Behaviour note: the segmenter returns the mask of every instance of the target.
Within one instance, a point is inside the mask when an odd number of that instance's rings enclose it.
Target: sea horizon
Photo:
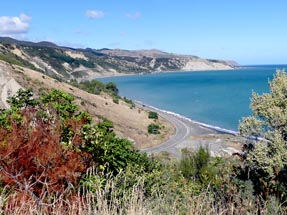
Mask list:
[[[282,69],[287,68],[287,64],[278,64],[272,65],[242,65],[239,69],[229,70],[197,71],[187,71],[165,72],[141,75],[134,75],[96,78],[104,82],[115,82],[119,89],[120,95],[142,103],[146,105],[154,107],[179,117],[182,117],[203,126],[218,130],[226,131],[230,133],[236,133],[240,120],[244,117],[250,116],[252,112],[249,107],[251,97],[253,92],[260,94],[269,92],[268,85],[268,80],[271,80],[277,69]]]

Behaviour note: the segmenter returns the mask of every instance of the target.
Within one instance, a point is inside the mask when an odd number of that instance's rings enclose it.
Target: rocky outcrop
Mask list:
[[[0,108],[8,108],[9,106],[9,104],[7,102],[8,97],[9,97],[13,95],[21,88],[22,88],[19,84],[11,75],[11,73],[10,66],[5,63],[0,61]]]

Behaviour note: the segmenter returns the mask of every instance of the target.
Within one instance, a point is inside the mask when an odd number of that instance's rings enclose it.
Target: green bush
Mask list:
[[[20,121],[23,119],[22,114],[19,110],[25,110],[28,108],[34,108],[37,116],[48,121],[58,119],[61,123],[62,128],[61,139],[63,142],[68,143],[74,140],[76,134],[73,132],[74,126],[66,126],[70,119],[71,120],[81,121],[80,125],[83,123],[77,134],[82,138],[82,149],[80,150],[87,152],[92,155],[94,162],[99,166],[101,170],[110,171],[116,174],[119,171],[126,168],[129,164],[134,165],[138,164],[139,166],[145,165],[149,162],[147,156],[134,150],[131,142],[126,139],[118,138],[112,130],[113,126],[112,122],[108,121],[104,121],[97,125],[91,124],[91,116],[87,113],[78,111],[79,107],[74,102],[74,97],[64,92],[58,90],[54,90],[41,96],[37,99],[33,98],[33,94],[31,90],[23,91],[25,90],[19,90],[18,94],[10,98],[9,102],[12,108],[9,110],[0,112],[0,126],[4,126],[8,123],[7,119],[12,116]]]
[[[135,108],[135,104],[132,100],[125,97],[122,98],[124,102],[127,102],[125,103],[132,105],[130,106],[131,110],[133,108]]]
[[[70,83],[72,85],[83,90],[88,92],[92,94],[96,94],[97,95],[101,93],[102,91],[117,99],[119,99],[118,93],[119,91],[115,83],[111,82],[105,84],[100,81],[94,79],[94,80],[89,81],[89,80],[84,81],[79,83],[75,80],[71,80]],[[125,100],[126,102],[128,101],[126,100]]]
[[[277,72],[273,80],[269,82],[270,92],[262,95],[259,95],[255,93],[252,94],[251,106],[253,113],[252,117],[243,118],[243,119],[239,127],[240,134],[245,137],[254,136],[253,140],[248,140],[243,149],[242,158],[244,159],[244,163],[238,167],[238,177],[243,180],[252,180],[256,194],[266,199],[270,196],[274,196],[282,202],[286,203],[287,199],[287,146],[286,142],[287,138],[287,114],[286,110],[287,104],[287,95],[286,91],[287,87],[287,75],[285,71],[277,71]]]
[[[109,92],[114,95],[118,95],[119,91],[115,83],[114,82],[110,82],[105,85],[105,89]]]
[[[158,113],[157,112],[149,111],[148,116],[148,118],[153,119],[158,119]]]
[[[199,150],[193,153],[190,152],[186,149],[182,151],[182,159],[180,160],[179,167],[181,172],[185,178],[190,179],[192,178],[201,180],[203,171],[207,168],[209,163],[211,159],[208,149],[204,149],[203,147],[200,147]]]
[[[160,126],[156,124],[152,123],[153,124],[148,125],[148,133],[153,134],[160,134]]]

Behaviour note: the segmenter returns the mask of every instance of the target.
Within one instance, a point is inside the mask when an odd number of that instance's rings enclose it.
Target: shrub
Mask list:
[[[191,179],[192,177],[198,179],[200,179],[202,171],[207,165],[210,159],[210,155],[207,149],[200,147],[198,151],[194,153],[192,153],[187,150],[183,150],[182,157],[181,161],[180,159],[179,167],[184,177],[188,179],[188,178]]]
[[[158,119],[158,113],[157,112],[149,111],[148,116],[148,118],[153,119]]]
[[[94,79],[90,81],[88,80],[78,83],[76,80],[72,80],[71,79],[70,84],[76,87],[86,91],[92,94],[99,95],[102,91],[105,92],[114,98],[118,99],[120,98],[118,95],[119,91],[115,83],[111,82],[105,84],[100,81]]]
[[[242,158],[244,159],[243,165],[239,167],[238,176],[244,180],[250,180],[253,182],[256,194],[266,199],[272,194],[282,201],[286,203],[287,197],[287,149],[286,145],[287,135],[287,114],[286,110],[287,104],[287,74],[283,71],[277,71],[277,72],[273,80],[269,82],[270,92],[260,95],[253,93],[252,96],[251,106],[253,113],[252,117],[243,118],[243,119],[239,127],[240,134],[245,137],[253,136],[247,141],[252,141],[252,147],[248,147],[249,143],[245,144]]]
[[[34,107],[36,106],[38,102],[34,99],[33,98],[33,93],[31,89],[24,90],[20,88],[17,93],[17,96],[13,97],[10,97],[7,101],[12,109],[19,109],[25,107]]]
[[[43,94],[40,99],[42,104],[49,107],[50,106],[56,109],[57,113],[61,118],[65,119],[70,118],[75,115],[76,111],[80,108],[75,104],[73,103],[74,99],[75,98],[71,95],[62,91],[56,90],[52,90],[51,92],[47,94]]]
[[[152,123],[153,124],[149,124],[148,127],[148,133],[153,134],[160,134],[160,126],[156,124]]]
[[[123,97],[123,101],[126,102],[126,103],[132,105],[130,106],[131,110],[133,108],[135,108],[135,104],[132,100],[125,97]]]
[[[8,185],[14,187],[23,194],[27,194],[36,199],[44,193],[51,195],[58,193],[63,193],[69,187],[76,187],[81,176],[86,170],[90,166],[91,156],[84,151],[80,151],[80,147],[82,140],[80,133],[82,122],[75,120],[69,120],[65,122],[65,127],[69,127],[69,132],[73,134],[73,138],[68,138],[65,133],[65,129],[61,126],[61,122],[56,118],[48,118],[44,117],[33,107],[23,109],[19,113],[23,119],[20,123],[9,115],[8,120],[10,124],[10,128],[0,127],[0,147],[1,163],[0,168],[1,180],[4,185]],[[64,141],[69,139],[69,143]]]
[[[0,111],[0,175],[2,184],[13,188],[20,191],[19,195],[26,195],[31,198],[36,198],[40,201],[47,201],[54,196],[59,195],[65,195],[69,192],[76,191],[78,187],[81,178],[85,178],[85,174],[88,168],[95,167],[99,175],[110,172],[115,175],[129,166],[136,166],[150,172],[154,170],[153,162],[150,161],[146,154],[140,153],[132,149],[132,143],[126,139],[118,138],[112,130],[113,126],[112,122],[106,121],[96,125],[91,124],[91,118],[89,114],[77,111],[78,107],[73,102],[74,98],[70,95],[61,91],[54,90],[44,95],[37,99],[32,99],[32,93],[21,90],[15,97],[10,98],[12,109]],[[40,200],[40,195],[45,198]]]
[[[118,95],[119,90],[118,89],[115,83],[111,82],[110,82],[108,83],[107,83],[105,87],[107,91],[111,92],[113,95]]]

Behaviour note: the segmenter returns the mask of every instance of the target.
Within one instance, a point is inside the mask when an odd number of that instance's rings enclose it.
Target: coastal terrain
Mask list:
[[[285,26],[287,1],[231,1],[50,1],[26,1],[23,5],[16,0],[2,1],[0,17],[0,215],[46,214],[99,215],[185,215],[287,215],[287,74]]]
[[[138,74],[142,72],[156,72],[171,69],[172,64],[174,69],[189,70],[193,69],[198,70],[231,69],[235,67],[235,63],[223,61],[201,59],[194,56],[190,56],[170,54],[155,50],[128,51],[126,50],[110,50],[106,49],[98,50],[74,50],[70,48],[59,47],[53,44],[44,42],[39,43],[35,43],[20,41],[8,38],[2,38],[2,43],[0,43],[0,57],[4,61],[0,61],[0,107],[5,108],[9,107],[6,101],[8,97],[13,95],[21,88],[32,88],[36,95],[46,90],[54,88],[63,90],[75,96],[77,102],[80,106],[82,110],[88,111],[94,118],[95,122],[105,119],[111,120],[114,124],[114,129],[118,136],[127,138],[134,143],[134,147],[150,154],[156,154],[162,152],[166,152],[175,157],[180,157],[181,150],[185,148],[196,150],[201,146],[208,147],[213,155],[229,155],[241,148],[240,144],[230,135],[222,133],[187,120],[167,112],[144,105],[138,104],[133,108],[122,100],[117,105],[109,95],[103,94],[97,95],[91,94],[70,85],[69,81],[74,79],[76,73],[78,79],[88,78],[98,76],[128,75],[128,73],[119,69],[122,67],[129,68],[131,61],[135,67],[135,61],[141,67],[129,72],[129,74]],[[160,117],[156,122],[162,126],[161,134],[157,135],[148,134],[147,127],[154,121],[146,116],[150,110],[158,112]],[[113,67],[118,69],[116,71],[101,66],[102,70],[97,70],[102,64],[111,66],[111,64],[107,64],[106,60],[113,62]],[[139,59],[155,62],[159,61],[160,63],[147,66],[140,63]],[[171,62],[181,62],[181,64],[173,64]],[[93,64],[94,68],[88,68],[87,65],[92,66]]]
[[[0,37],[0,59],[25,66],[55,78],[67,80],[77,79],[78,80],[84,80],[98,77],[115,76],[131,74],[144,74],[158,72],[183,71],[214,70],[231,70],[239,66],[236,62],[232,61],[212,59],[204,59],[197,56],[189,55],[184,55],[169,53],[154,49],[148,50],[134,50],[134,51],[118,49],[93,49],[89,48],[83,49],[78,49],[58,46],[49,42],[42,42],[36,43],[24,41],[20,41],[6,37]]]
[[[169,139],[161,144],[151,147],[140,150],[149,154],[158,154],[162,152],[168,153],[169,156],[180,158],[182,153],[180,152],[184,149],[187,149],[191,151],[198,151],[200,147],[207,148],[210,152],[212,156],[226,156],[231,155],[240,151],[241,147],[242,139],[236,136],[236,134],[230,131],[211,128],[206,125],[193,121],[189,119],[173,113],[139,103],[136,104],[139,106],[144,106],[147,110],[152,111],[156,111],[159,115],[165,119],[173,125],[175,129],[175,133],[169,137]]]
[[[33,70],[16,66],[0,61],[0,78],[1,76],[0,91],[1,98],[0,101],[0,108],[7,108],[8,105],[6,101],[8,96],[12,96],[19,88],[32,89],[36,96],[51,89],[55,89],[62,90],[71,94],[76,98],[76,103],[80,106],[81,110],[89,112],[92,116],[95,122],[99,122],[105,119],[111,120],[113,122],[115,131],[118,136],[127,138],[133,142],[137,148],[143,147],[149,143],[158,144],[164,141],[169,134],[173,133],[173,128],[171,124],[160,118],[159,121],[164,127],[161,135],[149,135],[147,131],[147,126],[153,121],[148,118],[148,113],[138,108],[131,108],[129,104],[119,100],[119,104],[114,103],[112,98],[106,94],[97,95],[91,94],[72,86],[69,84],[52,78]]]

